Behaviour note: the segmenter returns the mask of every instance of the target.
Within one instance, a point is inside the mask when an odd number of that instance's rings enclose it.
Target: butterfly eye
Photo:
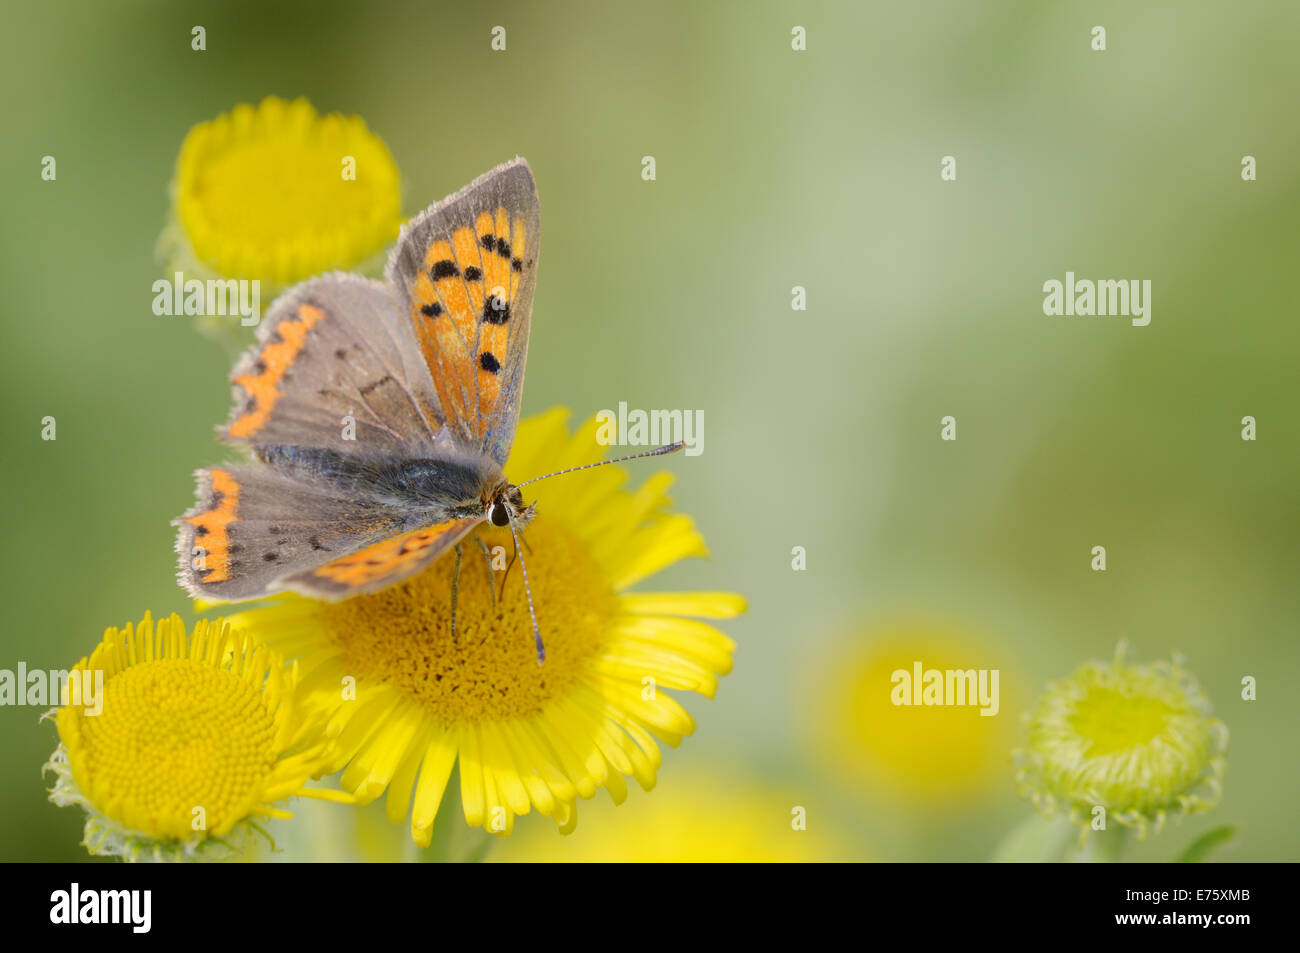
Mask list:
[[[489,514],[489,518],[492,524],[498,527],[503,527],[507,525],[509,521],[508,513],[504,504],[496,501],[491,507]]]

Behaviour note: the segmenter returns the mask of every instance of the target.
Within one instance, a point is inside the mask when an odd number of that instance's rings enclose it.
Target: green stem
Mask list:
[[[1072,844],[1077,843],[1077,830],[1063,814],[1048,818],[1034,812],[1004,837],[991,858],[994,862],[1059,862],[1064,859]]]
[[[1103,831],[1095,831],[1090,833],[1087,843],[1077,860],[1085,862],[1112,863],[1120,862],[1128,842],[1129,835],[1127,827],[1115,826]]]
[[[435,818],[432,840],[429,848],[422,850],[416,849],[414,857],[408,858],[423,863],[449,862],[458,863],[472,863],[484,861],[493,848],[496,838],[480,829],[470,828],[466,824],[460,796],[459,770],[457,766],[449,779],[445,793]]]

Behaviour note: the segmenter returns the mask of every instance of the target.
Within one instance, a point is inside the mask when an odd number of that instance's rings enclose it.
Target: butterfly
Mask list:
[[[336,271],[304,281],[278,297],[258,329],[258,340],[231,373],[236,406],[218,436],[252,454],[249,462],[197,470],[197,504],[176,520],[180,584],[195,597],[211,601],[243,601],[289,590],[331,601],[387,588],[424,569],[485,522],[510,528],[519,554],[519,533],[535,512],[503,474],[519,415],[539,253],[540,207],[532,171],[519,157],[493,169],[408,222],[401,230],[382,282]],[[545,652],[521,557],[539,663]]]

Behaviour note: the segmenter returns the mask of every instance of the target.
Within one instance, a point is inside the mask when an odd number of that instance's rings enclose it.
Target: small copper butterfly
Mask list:
[[[236,405],[220,437],[251,452],[252,462],[196,471],[198,503],[176,521],[181,584],[195,597],[216,601],[245,600],[288,590],[331,601],[391,586],[427,566],[485,521],[511,528],[516,540],[535,510],[503,475],[519,414],[539,252],[540,207],[532,171],[519,157],[497,167],[404,225],[381,282],[343,273],[324,274],[293,287],[275,301],[258,331],[258,342],[240,359],[232,374]],[[545,654],[534,612],[533,625],[539,661]],[[635,456],[673,452],[679,443]]]

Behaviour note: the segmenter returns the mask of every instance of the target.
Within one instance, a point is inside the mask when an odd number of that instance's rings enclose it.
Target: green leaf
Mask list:
[[[1208,831],[1191,843],[1175,861],[1179,863],[1198,863],[1204,861],[1213,851],[1231,841],[1237,836],[1238,830],[1234,825],[1222,825]]]

